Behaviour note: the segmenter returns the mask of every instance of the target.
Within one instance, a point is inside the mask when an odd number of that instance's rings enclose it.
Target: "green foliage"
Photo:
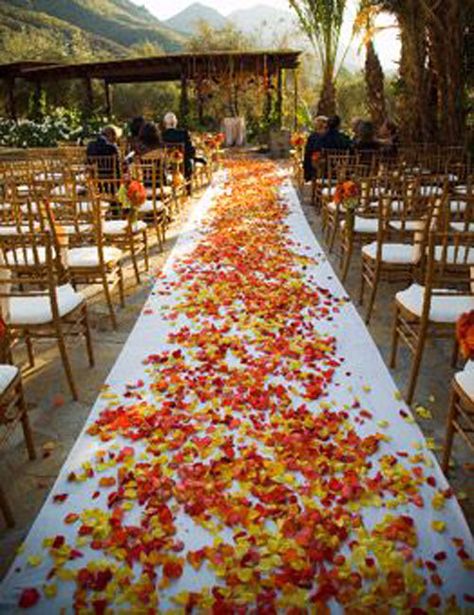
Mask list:
[[[239,30],[232,24],[226,24],[223,28],[217,29],[214,28],[204,21],[199,21],[196,32],[186,43],[186,50],[192,52],[220,51],[233,50],[250,50],[256,48],[256,43],[252,36],[246,35]]]
[[[163,26],[160,22],[144,9],[140,9],[129,0],[54,0],[35,0],[34,5],[28,0],[10,0],[9,4],[27,10],[33,7],[36,11],[81,29],[91,36],[100,38],[125,48],[147,40],[160,46],[170,52],[179,50],[185,40],[182,36]]]

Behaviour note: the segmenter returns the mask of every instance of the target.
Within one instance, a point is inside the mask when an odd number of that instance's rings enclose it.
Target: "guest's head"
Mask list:
[[[351,124],[351,129],[355,137],[356,136],[357,137],[360,124],[364,122],[364,120],[360,117],[356,117],[352,119]]]
[[[117,141],[120,137],[121,131],[116,126],[110,125],[104,126],[101,132],[102,136],[106,139],[111,143],[116,143]]]
[[[314,131],[319,134],[323,134],[327,131],[328,127],[328,118],[325,116],[319,115],[321,116],[317,116],[314,120]]]
[[[379,134],[381,138],[395,138],[398,134],[398,127],[394,122],[387,118],[380,127]]]
[[[369,121],[361,121],[358,125],[356,134],[356,138],[359,143],[373,143],[375,139],[375,131],[374,124]]]
[[[129,128],[130,133],[131,137],[137,138],[139,135],[142,128],[145,123],[145,119],[141,116],[139,116],[134,118],[130,121]]]
[[[154,122],[145,122],[142,127],[139,134],[139,140],[142,146],[146,149],[153,149],[159,147],[161,144],[161,137],[160,132],[157,126]]]
[[[178,125],[178,121],[176,115],[171,112],[167,112],[163,119],[163,125],[165,130],[171,129],[175,129]]]
[[[339,129],[341,124],[341,120],[340,116],[336,115],[335,115],[328,117],[328,129],[331,130],[337,130]]]

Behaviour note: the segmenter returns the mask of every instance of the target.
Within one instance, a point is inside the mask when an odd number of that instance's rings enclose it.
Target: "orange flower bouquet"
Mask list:
[[[145,186],[138,180],[132,180],[123,183],[117,193],[117,199],[124,209],[128,209],[135,213],[138,208],[146,202],[147,195]]]
[[[303,147],[305,143],[305,135],[301,133],[293,133],[291,137],[291,144],[294,148],[299,149],[303,148]]]
[[[172,162],[176,164],[179,164],[183,162],[184,158],[183,152],[179,149],[177,148],[172,150],[169,154],[169,157]]]
[[[461,315],[458,320],[456,326],[456,335],[460,350],[463,357],[468,360],[474,360],[474,310]]]
[[[319,168],[318,167],[321,161],[321,152],[317,151],[315,152],[313,152],[311,156],[311,161],[313,169]]]
[[[334,198],[334,202],[338,205],[343,205],[344,209],[349,210],[355,209],[359,201],[360,191],[360,187],[354,180],[348,180],[337,184],[335,193]]]

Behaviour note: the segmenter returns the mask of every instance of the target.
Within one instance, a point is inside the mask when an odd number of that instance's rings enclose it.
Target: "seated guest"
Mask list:
[[[99,178],[119,178],[121,174],[120,171],[120,152],[117,143],[121,130],[111,124],[103,128],[100,134],[95,141],[90,142],[87,147],[86,154],[89,163],[96,165]]]
[[[354,150],[359,153],[359,161],[363,164],[372,164],[374,154],[379,151],[380,147],[379,143],[375,138],[375,128],[373,123],[369,121],[362,121],[358,126],[358,131],[354,143]]]
[[[190,189],[190,181],[193,171],[193,161],[196,153],[189,132],[185,129],[177,129],[178,121],[176,115],[170,111],[164,116],[163,123],[164,128],[163,135],[163,139],[165,143],[170,144],[182,145],[184,149],[184,174],[188,185],[188,189]]]
[[[392,121],[387,118],[382,125],[381,125],[377,135],[377,140],[381,147],[384,154],[392,155],[396,155],[398,151],[399,141],[399,135],[398,126]]]
[[[321,146],[321,142],[328,129],[328,118],[324,116],[317,116],[314,121],[314,131],[309,135],[305,149],[303,166],[304,170],[304,177],[305,181],[311,181],[314,175],[314,171],[312,163],[312,157],[315,152],[320,152],[322,148]]]
[[[322,140],[322,149],[329,150],[346,150],[351,148],[352,142],[350,138],[344,133],[340,131],[341,120],[338,115],[335,115],[328,118],[328,129]]]
[[[127,154],[131,154],[137,151],[139,144],[139,138],[140,132],[142,128],[145,123],[145,119],[141,116],[133,118],[129,124],[129,136],[127,140]]]
[[[157,125],[153,122],[145,122],[140,129],[137,145],[137,153],[141,156],[143,156],[162,147],[163,143],[161,135]]]

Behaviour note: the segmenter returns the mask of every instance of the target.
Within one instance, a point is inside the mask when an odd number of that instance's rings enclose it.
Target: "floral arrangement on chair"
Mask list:
[[[463,357],[468,360],[474,360],[474,310],[469,311],[460,316],[456,324],[456,336],[459,346],[460,351]]]
[[[315,152],[313,152],[311,156],[311,161],[313,169],[319,168],[318,167],[322,159],[322,155],[321,152],[317,151]]]
[[[172,162],[177,165],[182,163],[184,161],[184,157],[183,153],[180,149],[176,148],[170,151],[169,157]]]
[[[142,182],[135,180],[123,182],[119,189],[116,196],[118,201],[124,209],[129,209],[134,217],[138,208],[146,202],[147,194],[146,189]]]
[[[291,144],[296,150],[301,149],[304,147],[306,139],[304,134],[302,133],[293,133],[291,137]]]
[[[334,202],[338,205],[342,205],[346,211],[354,210],[356,208],[359,201],[359,197],[361,193],[359,184],[351,179],[337,184],[334,196]]]

